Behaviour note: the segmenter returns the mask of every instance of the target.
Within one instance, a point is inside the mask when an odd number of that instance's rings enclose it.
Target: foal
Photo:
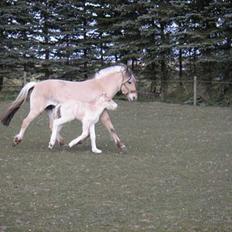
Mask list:
[[[52,149],[55,143],[57,135],[61,129],[63,124],[72,120],[77,119],[82,122],[82,134],[78,137],[70,142],[69,145],[70,148],[85,138],[90,134],[92,152],[97,153],[103,152],[97,148],[96,145],[95,124],[99,121],[99,118],[105,109],[110,110],[114,110],[117,108],[117,104],[104,93],[91,102],[71,101],[66,102],[62,104],[57,105],[55,109],[55,119],[53,123],[52,135],[51,136],[48,148]]]

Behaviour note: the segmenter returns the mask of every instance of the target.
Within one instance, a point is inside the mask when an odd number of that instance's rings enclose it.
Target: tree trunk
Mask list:
[[[70,63],[70,51],[69,50],[70,46],[70,42],[69,35],[67,35],[66,38],[67,53],[66,54],[66,65],[69,65]]]
[[[166,99],[168,91],[168,84],[167,79],[168,81],[167,71],[166,56],[165,51],[161,51],[161,97],[163,101]],[[165,44],[165,37],[164,30],[165,26],[164,23],[161,23],[161,38],[162,44]]]
[[[88,53],[87,48],[86,46],[83,50],[84,56],[84,76],[86,80],[88,77],[87,73],[88,71],[88,63],[87,59],[88,59],[87,57]],[[85,17],[83,20],[83,35],[84,41],[87,41],[88,37],[87,39],[87,20]],[[87,10],[86,8],[86,5],[87,4],[83,3],[84,10],[85,14]],[[87,46],[87,45],[88,44],[84,45]]]
[[[197,48],[194,48],[193,61],[193,76],[197,76],[196,70],[196,66],[197,54],[196,55]]]
[[[182,49],[179,49],[179,83],[180,87],[183,87],[183,71],[182,56]]]
[[[134,70],[135,66],[135,59],[132,58],[131,67],[132,70]]]
[[[1,91],[3,87],[3,83],[4,77],[0,76],[0,91]]]
[[[166,99],[168,91],[168,85],[167,70],[166,63],[164,57],[165,57],[163,53],[162,57],[163,55],[161,62],[161,95],[163,102]]]
[[[43,32],[44,36],[45,50],[45,63],[44,68],[45,68],[44,72],[45,76],[45,79],[48,79],[50,74],[49,69],[49,60],[50,56],[49,41],[49,31],[48,20],[48,16],[46,12],[45,12],[43,16],[44,18]],[[49,4],[47,0],[46,5],[46,7],[49,8]]]

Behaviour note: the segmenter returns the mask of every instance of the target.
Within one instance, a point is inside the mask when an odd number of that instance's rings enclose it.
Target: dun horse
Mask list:
[[[88,102],[92,101],[103,92],[107,94],[108,97],[112,98],[121,90],[123,94],[127,97],[129,101],[137,100],[136,80],[131,70],[126,65],[116,65],[101,70],[96,73],[92,79],[80,82],[74,82],[59,80],[46,80],[38,82],[30,82],[23,87],[15,101],[11,103],[5,114],[1,117],[1,121],[4,125],[8,126],[14,115],[23,103],[29,98],[30,102],[30,111],[26,118],[23,120],[20,131],[14,138],[13,142],[15,145],[21,142],[27,128],[32,121],[45,110],[47,110],[50,121],[50,127],[52,130],[53,120],[53,114],[51,109],[55,107],[56,105],[61,104],[69,100],[75,100],[84,102]],[[114,128],[108,113],[105,109],[100,118],[100,119],[103,124],[108,130],[116,145],[121,149],[125,148],[125,145],[121,141]],[[61,144],[63,143],[63,139],[58,132],[56,140]]]
[[[54,110],[54,114],[56,118],[53,123],[52,133],[48,148],[52,149],[55,144],[57,135],[64,123],[77,119],[82,122],[82,134],[78,137],[70,142],[69,145],[70,148],[76,144],[80,141],[84,139],[90,134],[92,152],[97,153],[101,153],[102,151],[96,147],[95,125],[99,120],[100,116],[104,109],[110,110],[114,110],[117,108],[117,104],[111,99],[107,97],[107,95],[103,93],[103,94],[97,97],[94,101],[88,102],[82,102],[74,100],[65,102],[65,103],[57,105]]]

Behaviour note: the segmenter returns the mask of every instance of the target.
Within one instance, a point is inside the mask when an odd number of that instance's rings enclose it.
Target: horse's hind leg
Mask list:
[[[13,145],[15,145],[19,144],[22,140],[25,132],[27,128],[30,124],[32,120],[36,118],[36,117],[42,112],[37,110],[35,111],[36,110],[31,110],[25,119],[23,120],[20,131],[19,132],[14,138],[13,143]]]

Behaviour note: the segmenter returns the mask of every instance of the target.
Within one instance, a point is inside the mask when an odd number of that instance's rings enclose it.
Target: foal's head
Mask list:
[[[96,103],[100,108],[100,105],[103,109],[112,110],[116,110],[117,106],[118,107],[117,103],[107,96],[106,93],[104,93],[98,97],[96,101]]]

